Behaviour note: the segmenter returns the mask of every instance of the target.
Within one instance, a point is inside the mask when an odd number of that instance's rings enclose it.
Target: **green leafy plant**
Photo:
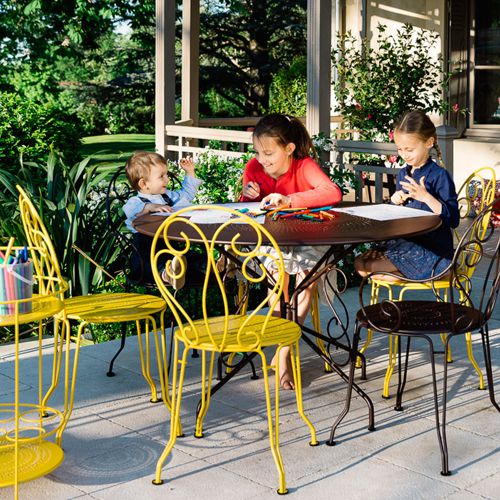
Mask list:
[[[386,26],[379,24],[376,42],[377,48],[372,48],[368,39],[362,39],[360,44],[359,39],[350,33],[340,35],[337,46],[333,51],[333,58],[338,77],[333,84],[333,88],[337,102],[335,110],[342,114],[348,128],[359,130],[361,139],[370,140],[389,141],[388,135],[396,119],[409,109],[421,109],[426,112],[444,113],[448,108],[448,104],[444,97],[451,74],[443,70],[443,61],[440,55],[434,59],[431,55],[436,45],[438,34],[405,24],[393,36],[386,33]]]
[[[18,193],[14,185],[19,184],[29,193],[38,209],[51,236],[64,275],[69,279],[73,295],[90,293],[92,287],[102,281],[103,273],[73,248],[77,245],[103,267],[107,268],[117,257],[117,249],[112,236],[108,231],[105,210],[105,192],[107,171],[100,171],[98,165],[90,165],[90,157],[69,167],[59,154],[51,152],[46,163],[41,164],[26,162],[22,163],[16,175],[6,172],[0,172],[0,216],[2,233],[15,236],[17,242],[24,242],[24,233],[18,211]]]
[[[194,202],[200,204],[233,202],[238,200],[242,189],[242,179],[244,168],[246,164],[252,156],[249,152],[238,158],[221,157],[214,153],[208,151],[199,155],[196,162],[197,166],[196,173],[204,182],[200,187]]]
[[[358,182],[354,171],[339,167],[340,166],[329,161],[323,161],[322,164],[323,169],[328,172],[330,177],[340,188],[343,194],[347,194],[350,190],[357,189]],[[313,136],[312,140],[317,153],[321,156],[321,153],[330,153],[334,148],[334,143],[332,139],[322,132]]]
[[[294,60],[289,68],[282,69],[273,77],[270,89],[270,107],[269,112],[274,113],[282,113],[295,116],[305,116],[307,105],[307,84],[306,61],[306,57],[299,57]]]
[[[79,160],[81,128],[77,120],[58,105],[50,103],[40,104],[34,101],[24,99],[14,94],[0,92],[0,159],[2,163],[2,170],[17,173],[21,161],[28,162],[45,162],[52,150],[59,150],[64,157]]]

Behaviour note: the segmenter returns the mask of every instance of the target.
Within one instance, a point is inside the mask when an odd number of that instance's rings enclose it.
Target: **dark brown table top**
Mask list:
[[[266,217],[264,226],[276,240],[279,245],[299,246],[330,245],[341,245],[382,241],[396,238],[413,236],[431,231],[441,225],[441,218],[437,215],[432,215],[381,221],[366,218],[344,213],[337,212],[334,219],[321,222],[289,218],[274,221]],[[233,224],[231,229],[223,232],[218,239],[221,244],[229,244],[237,229],[240,235],[238,240],[239,244],[255,244],[255,232],[248,226],[244,224]],[[161,216],[148,214],[137,218],[133,224],[137,231],[150,236],[154,236],[158,228],[165,219]],[[179,223],[177,231],[174,223],[169,230],[169,237],[175,239],[181,228],[193,242],[200,241],[195,232],[191,230],[186,224]],[[209,239],[218,227],[218,224],[198,224]]]

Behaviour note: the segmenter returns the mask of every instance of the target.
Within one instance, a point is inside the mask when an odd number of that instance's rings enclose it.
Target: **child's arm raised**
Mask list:
[[[185,171],[186,175],[193,177],[195,177],[195,165],[194,161],[192,157],[185,157],[187,158],[182,158],[179,162],[180,167]]]

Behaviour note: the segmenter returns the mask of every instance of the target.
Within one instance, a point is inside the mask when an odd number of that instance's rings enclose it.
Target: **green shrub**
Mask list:
[[[244,169],[246,164],[252,156],[249,152],[240,158],[222,158],[211,152],[201,153],[198,158],[196,171],[199,178],[203,179],[204,183],[200,187],[194,202],[199,204],[212,203],[222,203],[238,201],[242,188],[242,178]]]
[[[273,78],[270,88],[270,112],[275,113],[282,113],[294,116],[305,116],[307,105],[307,84],[306,57],[295,59],[290,68],[279,71]]]
[[[52,239],[63,273],[70,282],[73,294],[89,293],[91,288],[102,281],[103,273],[73,248],[74,244],[86,252],[96,261],[105,268],[109,267],[117,257],[118,250],[113,237],[108,232],[105,209],[105,194],[107,171],[100,172],[97,165],[89,165],[90,157],[69,167],[58,154],[51,153],[46,163],[40,164],[32,163],[28,164],[22,163],[16,175],[0,171],[0,219],[2,234],[15,236],[17,242],[24,242],[25,238],[18,210],[18,193],[14,185],[20,184],[30,196],[38,210]]]
[[[333,52],[334,64],[339,78],[332,84],[337,102],[335,111],[339,111],[345,119],[347,127],[361,131],[361,139],[387,141],[389,133],[396,119],[409,109],[420,109],[426,112],[434,112],[443,113],[449,105],[444,98],[450,76],[443,68],[442,57],[436,59],[431,56],[437,42],[438,34],[405,24],[393,35],[386,35],[386,26],[378,24],[377,48],[372,48],[368,38],[363,39],[360,46],[358,37],[349,32],[339,37],[337,45]]]
[[[16,95],[7,93],[0,93],[0,160],[2,164],[2,169],[15,173],[20,167],[20,161],[41,163],[45,162],[52,150],[59,151],[63,156],[72,161],[79,160],[81,129],[75,118],[53,103],[40,104],[33,101],[23,99]]]

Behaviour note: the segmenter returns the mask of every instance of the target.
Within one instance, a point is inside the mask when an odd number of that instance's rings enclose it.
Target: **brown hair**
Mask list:
[[[423,141],[427,141],[429,138],[433,138],[433,146],[436,152],[439,163],[443,166],[442,155],[437,138],[436,127],[430,119],[427,114],[420,110],[413,110],[405,113],[396,123],[393,130],[396,131],[408,134],[414,134],[420,137]]]
[[[150,175],[153,166],[166,166],[166,161],[164,157],[157,153],[142,151],[136,151],[128,160],[125,167],[125,172],[128,180],[133,189],[139,190],[139,183],[140,179],[148,179]]]
[[[253,137],[256,138],[266,136],[274,138],[280,146],[284,147],[291,142],[296,146],[292,156],[297,159],[308,157],[312,153],[317,160],[317,154],[310,136],[306,128],[298,118],[282,114],[275,113],[264,116],[260,119],[253,131]]]

